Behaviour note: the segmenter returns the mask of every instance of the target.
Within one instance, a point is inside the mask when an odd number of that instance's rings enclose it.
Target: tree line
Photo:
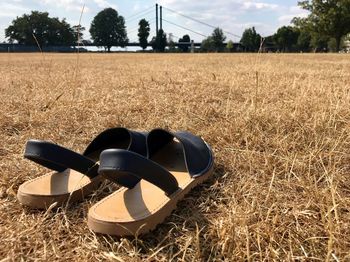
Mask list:
[[[254,27],[245,30],[242,37],[241,42],[246,51],[255,52],[261,49],[283,52],[300,52],[339,51],[343,48],[346,42],[350,40],[350,0],[308,0],[304,1],[299,1],[298,4],[302,9],[309,11],[309,15],[305,18],[295,17],[292,21],[292,25],[279,28],[275,34],[264,38],[257,33]]]
[[[240,51],[255,52],[261,50],[269,51],[292,52],[327,51],[339,51],[345,42],[350,40],[350,0],[307,0],[298,2],[299,6],[309,12],[308,16],[304,18],[295,17],[292,21],[292,25],[279,28],[275,34],[263,38],[254,27],[245,30],[240,40]],[[26,14],[13,20],[11,25],[5,29],[5,36],[12,42],[27,45],[36,45],[40,47],[54,45],[73,45],[91,43],[108,51],[114,46],[125,47],[129,41],[127,35],[124,17],[112,8],[105,8],[94,17],[89,30],[92,41],[82,39],[85,28],[79,25],[72,26],[67,23],[65,19],[53,18],[46,12],[31,11],[31,14]],[[169,51],[176,51],[189,52],[191,39],[187,33],[175,43],[171,36],[167,37],[166,33],[161,29],[149,41],[150,31],[150,23],[142,18],[139,22],[138,37],[140,47],[144,50],[150,45],[155,51],[164,52],[167,45]],[[201,51],[208,52],[232,51],[236,48],[232,41],[225,42],[227,38],[221,28],[215,28],[211,35],[204,39],[201,44]]]

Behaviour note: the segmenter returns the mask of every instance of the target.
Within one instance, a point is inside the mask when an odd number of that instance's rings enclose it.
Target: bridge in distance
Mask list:
[[[192,42],[174,42],[174,45],[177,47],[181,46],[186,45],[190,47],[191,47],[192,43]],[[126,45],[126,47],[140,47],[140,43],[135,42],[131,42]],[[94,44],[84,44],[79,47],[96,47],[96,45]],[[193,45],[195,47],[200,47],[202,43],[200,42],[193,42]],[[240,46],[240,43],[234,43],[234,46]],[[148,46],[151,47],[151,44],[149,43],[148,42]],[[224,46],[228,45],[226,44],[228,43],[223,43]]]
[[[29,46],[20,44],[12,43],[0,43],[0,52],[37,52],[41,50],[36,46]],[[43,47],[42,51],[61,52],[74,52],[78,47],[78,45],[74,46],[49,46]],[[173,44],[177,47],[181,46],[186,45],[190,48],[191,48],[192,44],[191,42],[176,42]],[[79,48],[94,47],[98,48],[95,44],[91,43],[87,44],[85,44],[79,45]],[[140,47],[140,44],[136,42],[130,42],[132,43],[128,43],[125,47]],[[198,49],[201,45],[202,44],[199,42],[193,42],[193,47],[197,47]],[[234,43],[234,49],[240,48],[242,44],[238,43]],[[148,44],[149,47],[151,47],[151,44]],[[225,46],[227,43],[222,44]]]
[[[217,28],[217,26],[211,25],[206,22],[184,14],[166,7],[155,4],[155,19],[151,19],[150,24],[155,23],[156,29],[156,34],[158,34],[159,28],[163,30],[163,26],[164,22],[170,26],[179,28],[185,31],[184,33],[190,33],[195,34],[204,38],[207,38],[208,36],[199,31],[194,28],[189,28],[164,18],[164,10],[176,15],[213,29]],[[10,43],[0,43],[0,52],[30,52],[41,51],[37,46],[26,46],[18,44]],[[126,19],[126,23],[127,22],[138,20],[147,16],[145,15],[154,15],[154,11],[153,7],[150,7],[136,14],[132,15]],[[72,52],[77,49],[78,45],[74,46],[50,46],[44,47],[42,51]],[[195,47],[200,47],[202,42],[195,42],[194,41],[188,42],[184,42],[174,41],[173,44],[177,47],[186,45],[193,51]],[[141,47],[136,38],[130,40],[130,42],[124,47]],[[80,48],[91,47],[98,47],[92,43],[84,43],[79,45]],[[224,33],[233,37],[239,40],[241,36],[235,34],[231,32],[223,30]],[[238,50],[242,47],[241,44],[236,41],[233,44],[233,49]],[[128,34],[137,31],[139,27],[136,27],[128,31]],[[177,35],[171,34],[173,38],[181,39]],[[223,47],[227,45],[227,43],[223,43]],[[149,42],[148,46],[151,47],[152,46]]]

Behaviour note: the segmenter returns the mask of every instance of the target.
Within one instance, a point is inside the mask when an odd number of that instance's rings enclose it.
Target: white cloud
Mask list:
[[[243,5],[242,9],[249,10],[274,10],[278,8],[278,5],[275,4],[271,4],[259,2],[244,2]]]
[[[0,2],[0,42],[4,41],[5,39],[5,28],[6,28],[10,25],[12,20],[16,18],[17,16],[21,16],[22,14],[27,13],[31,10],[21,5],[21,3],[8,3]]]
[[[292,14],[288,15],[283,15],[278,18],[279,23],[284,25],[286,24],[290,24],[293,18],[296,17],[304,17],[306,16],[302,13],[298,14],[294,14],[296,15]]]
[[[136,12],[141,10],[141,5],[139,3],[135,3],[137,4],[134,4],[133,9],[133,11],[137,11]]]
[[[308,13],[307,11],[302,9],[298,6],[292,6],[288,8],[288,10],[283,15],[279,16],[278,20],[280,25],[286,25],[290,24],[292,19],[295,17],[305,17],[309,14]]]
[[[229,1],[225,0],[207,1],[203,1],[197,2],[199,1],[177,0],[159,0],[160,4],[172,8],[177,8],[177,10],[181,10],[185,8],[187,10],[197,11],[199,13],[202,11],[213,12],[220,11],[224,11],[232,13],[243,12],[254,10],[261,10],[259,11],[268,10],[275,10],[280,6],[276,4],[271,4],[263,2],[250,1],[242,0],[233,0]]]
[[[303,9],[302,9],[298,6],[292,6],[290,7],[289,8],[289,12],[294,13],[298,13],[302,11],[304,12],[308,12],[306,11]]]
[[[38,3],[50,6],[61,8],[63,8],[68,11],[79,11],[81,12],[84,5],[85,0],[41,0],[36,2],[38,2]],[[84,10],[87,11],[87,9]]]
[[[111,4],[109,1],[105,0],[93,0],[97,5],[98,7],[102,8],[106,8],[111,7],[115,9],[118,9],[118,6],[114,4]]]
[[[29,11],[29,9],[22,6],[17,3],[18,4],[6,3],[1,3],[0,1],[0,17],[6,17],[15,18],[15,17],[20,15],[20,13],[24,13],[28,11]]]

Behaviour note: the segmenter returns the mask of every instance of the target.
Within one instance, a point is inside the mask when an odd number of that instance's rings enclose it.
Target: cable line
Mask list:
[[[202,36],[204,37],[208,37],[207,36],[201,33],[197,32],[193,30],[182,26],[169,21],[163,18],[163,22],[164,21],[168,23],[178,27],[189,31]]]
[[[131,18],[139,15],[149,10],[155,8],[153,7],[153,6],[146,9],[144,9],[144,10],[134,14],[126,18],[125,19],[125,20],[129,20]]]
[[[181,38],[173,34],[172,35],[173,37],[179,39]]]
[[[153,11],[152,9],[151,11],[149,11],[143,14],[133,18],[133,19],[127,20],[125,21],[129,23],[136,20],[143,18],[147,15],[154,12]]]
[[[191,17],[183,14],[174,10],[171,9],[163,6],[163,9],[165,9],[169,11],[179,15],[196,22],[209,27],[216,29],[218,27],[207,23]],[[227,34],[234,36],[238,38],[241,38],[241,36],[234,34],[228,31],[224,31],[223,29],[223,33],[224,32]]]

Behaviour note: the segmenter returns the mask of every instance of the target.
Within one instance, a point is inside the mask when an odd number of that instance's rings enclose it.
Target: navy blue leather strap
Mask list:
[[[102,152],[100,159],[100,166],[98,172],[112,181],[119,183],[122,181],[126,184],[129,189],[135,186],[131,183],[128,183],[130,174],[144,180],[145,180],[155,185],[164,191],[169,196],[179,189],[178,183],[175,177],[160,165],[138,154],[128,151],[120,149],[110,149]]]
[[[102,149],[106,149],[110,148],[111,144],[112,144],[118,141],[128,141],[128,145],[125,149],[130,150],[137,153],[142,155],[146,155],[146,145],[145,147],[146,139],[146,135],[142,133],[136,131],[132,131],[125,128],[111,128],[102,132],[88,145],[83,154],[84,155],[88,155],[94,152]]]
[[[160,129],[154,129],[148,134],[147,139],[148,158],[152,159],[152,157],[156,152],[167,144],[173,141],[174,137],[182,144],[186,166],[189,173],[192,177],[197,177],[205,173],[210,169],[213,164],[213,157],[212,152],[210,148],[201,138],[190,133],[185,131],[181,131],[173,133],[166,130]]]
[[[79,172],[92,178],[98,175],[97,170],[96,162],[82,155],[70,150],[55,144],[49,142],[37,140],[29,140],[26,145],[24,157],[50,169],[60,172],[64,171],[66,168],[70,168]]]
[[[132,150],[142,155],[146,155],[146,135],[135,131],[131,131],[125,128],[112,128],[104,131],[97,136],[87,147],[83,154],[80,154],[55,144],[49,142],[37,140],[28,140],[26,147],[24,157],[33,161],[43,166],[56,171],[61,172],[68,168],[75,170],[91,178],[93,178],[98,175],[98,165],[95,160],[88,158],[89,155],[97,151],[101,151],[108,148],[120,141],[125,141],[126,143],[125,149]],[[135,185],[141,180],[137,176],[129,175],[127,185],[122,181],[119,183],[124,186],[131,184]]]

